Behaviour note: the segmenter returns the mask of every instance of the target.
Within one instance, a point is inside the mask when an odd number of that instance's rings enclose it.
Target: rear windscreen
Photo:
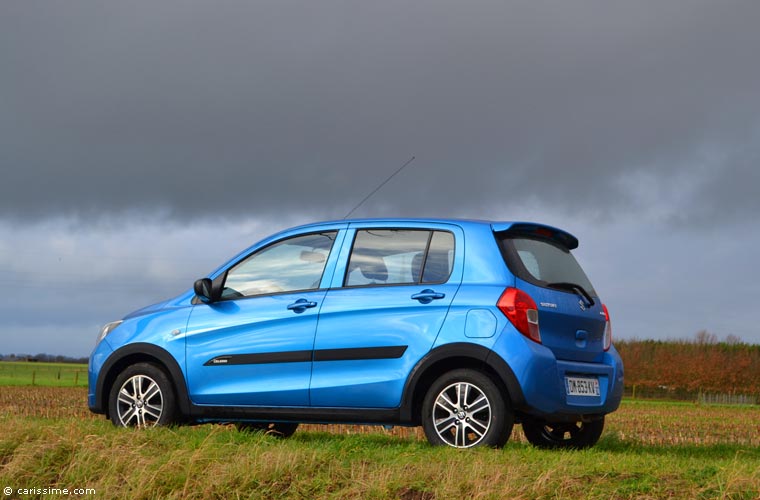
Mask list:
[[[579,285],[593,296],[597,296],[592,285],[582,269],[570,251],[555,243],[544,240],[496,234],[497,238],[501,243],[507,265],[516,276],[524,280],[540,286],[548,286],[552,283],[571,283]]]

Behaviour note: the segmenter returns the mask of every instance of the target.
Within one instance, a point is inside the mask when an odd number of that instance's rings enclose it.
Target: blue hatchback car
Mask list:
[[[576,237],[559,229],[535,223],[416,219],[335,221],[312,224],[280,232],[248,248],[176,298],[138,310],[103,328],[89,362],[89,408],[108,417],[118,426],[149,426],[185,422],[237,422],[239,427],[290,436],[301,422],[422,426],[430,444],[465,448],[481,445],[500,447],[507,442],[515,423],[520,423],[529,442],[544,448],[582,448],[594,445],[602,433],[605,415],[618,408],[623,390],[623,365],[611,342],[610,315],[571,252],[579,245]]]

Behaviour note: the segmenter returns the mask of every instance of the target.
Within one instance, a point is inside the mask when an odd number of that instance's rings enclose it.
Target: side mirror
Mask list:
[[[211,279],[207,278],[203,278],[195,281],[194,286],[194,292],[202,302],[209,304],[214,302],[212,290],[212,283]]]

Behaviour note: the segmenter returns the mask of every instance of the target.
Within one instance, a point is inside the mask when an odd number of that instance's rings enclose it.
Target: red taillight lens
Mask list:
[[[533,299],[526,293],[516,288],[510,287],[503,292],[496,305],[515,327],[521,333],[537,343],[541,343],[537,306]]]
[[[603,338],[603,347],[604,351],[608,351],[611,346],[612,342],[612,333],[610,317],[608,310],[606,305],[602,304],[603,310],[606,320]]]

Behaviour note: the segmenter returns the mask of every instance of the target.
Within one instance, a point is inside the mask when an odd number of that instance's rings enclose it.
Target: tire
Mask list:
[[[435,446],[446,445],[458,448],[467,448],[478,446],[502,447],[509,439],[514,423],[514,417],[504,396],[491,378],[479,371],[468,369],[458,369],[446,373],[437,379],[427,392],[422,404],[422,423],[425,434],[429,442]]]
[[[119,427],[137,427],[142,428],[168,425],[174,422],[176,413],[176,400],[172,383],[163,370],[154,364],[146,363],[138,363],[128,367],[118,375],[111,389],[109,397],[109,413],[113,424]]]
[[[236,426],[239,431],[252,432],[260,432],[280,438],[287,438],[293,435],[297,429],[299,425],[298,423],[287,423],[279,422],[271,423],[241,422],[236,424]]]
[[[552,449],[585,449],[593,446],[598,442],[604,427],[604,417],[589,421],[551,423],[541,420],[525,420],[522,425],[525,436],[531,444],[539,448]]]

